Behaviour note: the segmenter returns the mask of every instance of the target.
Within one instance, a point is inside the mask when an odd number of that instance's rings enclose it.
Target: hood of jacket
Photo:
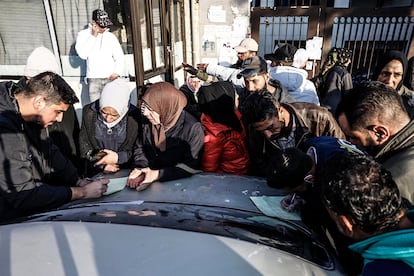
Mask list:
[[[289,66],[277,66],[271,68],[269,73],[271,78],[275,79],[280,81],[282,85],[288,89],[288,91],[295,91],[300,89],[307,79],[307,72],[304,70]]]
[[[405,229],[403,230],[393,231],[372,237],[349,246],[350,249],[360,254],[364,257],[364,264],[376,260],[390,260],[401,261],[414,268],[414,229]]]
[[[216,136],[220,135],[218,134],[225,131],[231,131],[232,129],[232,128],[223,124],[216,122],[214,122],[210,116],[206,114],[202,114],[201,118],[201,122],[204,127],[215,136]]]

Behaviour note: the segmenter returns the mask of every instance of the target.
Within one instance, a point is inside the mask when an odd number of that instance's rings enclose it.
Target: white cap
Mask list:
[[[62,74],[61,69],[58,64],[55,56],[48,48],[41,46],[42,47],[35,48],[32,52],[27,59],[26,65],[24,69],[24,75],[27,77],[33,77],[43,72],[49,71],[60,75]]]
[[[293,60],[292,66],[298,68],[303,68],[308,60],[309,56],[309,55],[305,49],[301,48],[299,48],[294,55]]]
[[[250,51],[258,52],[258,44],[254,39],[250,38],[245,38],[247,39],[242,40],[240,44],[232,49],[236,50],[239,53],[244,53]]]

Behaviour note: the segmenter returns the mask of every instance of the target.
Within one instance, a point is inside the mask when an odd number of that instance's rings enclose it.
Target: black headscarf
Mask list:
[[[230,127],[237,131],[241,131],[242,127],[240,121],[237,116],[235,112],[235,90],[233,86],[230,82],[226,81],[219,81],[213,83],[209,85],[202,86],[199,90],[198,95],[198,101],[200,108],[201,112],[206,114],[210,116],[214,122],[220,123]]]
[[[407,58],[405,54],[403,52],[395,50],[391,50],[391,51],[386,52],[384,56],[381,57],[378,61],[377,65],[374,70],[372,80],[377,80],[379,75],[386,64],[393,60],[398,60],[402,63],[403,67],[403,75],[404,77],[406,70],[407,72]],[[397,91],[402,87],[403,83],[403,77],[396,89]]]

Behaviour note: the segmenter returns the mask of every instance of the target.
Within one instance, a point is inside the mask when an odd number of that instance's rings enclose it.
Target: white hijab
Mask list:
[[[111,128],[120,122],[124,116],[128,113],[130,97],[131,92],[126,81],[119,78],[106,84],[102,91],[99,101],[99,106],[100,110],[105,107],[110,107],[116,110],[120,116],[113,122],[109,123],[103,120],[104,124],[109,128]]]

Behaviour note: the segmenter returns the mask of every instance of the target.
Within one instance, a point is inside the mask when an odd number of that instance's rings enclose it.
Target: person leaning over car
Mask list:
[[[42,129],[47,127],[57,121],[61,121],[64,113],[70,106],[78,101],[74,91],[70,87],[59,75],[51,72],[45,72],[32,77],[23,90],[11,82],[0,83],[0,208],[0,222],[9,219],[42,211],[46,209],[55,208],[72,200],[83,198],[94,198],[99,197],[106,191],[108,180],[101,180],[90,182],[78,179],[77,170],[70,161],[65,158],[57,147],[52,143],[50,138],[44,136]]]
[[[344,134],[331,113],[326,108],[310,103],[297,102],[291,103],[279,103],[272,94],[265,90],[250,94],[243,103],[243,109],[241,110],[243,123],[249,128],[247,142],[253,174],[264,176],[270,159],[274,154],[282,149],[293,147],[299,147],[307,138],[315,136],[333,136],[339,138],[345,138]]]
[[[142,133],[138,139],[134,155],[135,169],[130,173],[127,184],[130,188],[134,188],[139,191],[146,189],[149,185],[156,181],[165,181],[187,177],[199,172],[201,167],[201,155],[204,142],[204,132],[201,123],[192,115],[184,110],[187,103],[185,95],[171,84],[166,82],[159,82],[152,85],[147,89],[142,97],[141,103],[142,123]]]
[[[364,258],[364,265],[361,276],[373,275],[377,276],[384,275],[414,275],[414,235],[413,210],[407,212],[403,205],[403,200],[390,172],[373,159],[363,155],[354,155],[348,152],[342,152],[332,157],[326,164],[320,178],[322,189],[321,198],[330,216],[335,223],[340,232],[356,241],[348,247],[358,253]]]
[[[355,144],[369,153],[379,162],[383,164],[391,173],[400,190],[401,195],[414,205],[414,184],[413,186],[414,172],[413,168],[414,162],[414,121],[410,119],[399,94],[391,87],[378,81],[370,81],[361,84],[355,87],[346,95],[342,99],[337,108],[337,116],[339,124],[349,141]]]

